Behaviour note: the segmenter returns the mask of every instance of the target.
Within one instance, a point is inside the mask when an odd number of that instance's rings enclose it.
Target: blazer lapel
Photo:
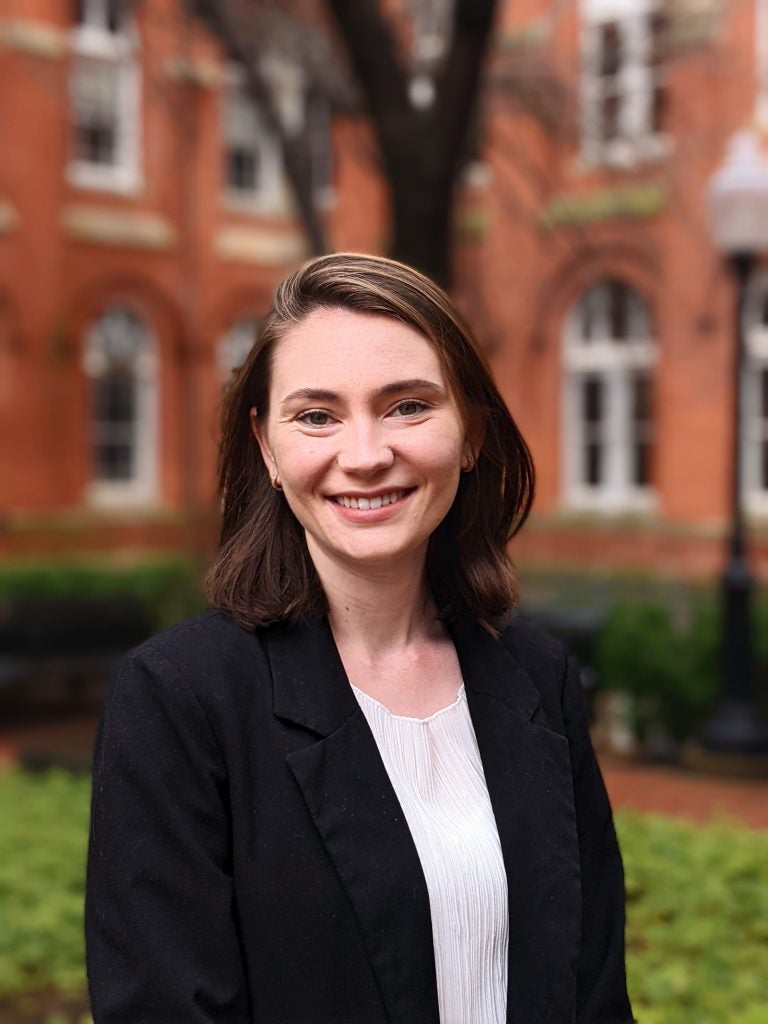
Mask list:
[[[575,999],[575,981],[581,921],[579,859],[568,740],[534,721],[541,697],[528,675],[507,649],[475,624],[464,621],[451,626],[464,677],[468,701],[502,849],[508,881],[509,938],[507,1021],[540,1024],[571,1021]]]
[[[438,1024],[439,1019],[428,893],[418,856],[403,814],[366,721],[350,688],[326,619],[291,628],[275,627],[267,636],[274,688],[274,714],[309,731],[308,744],[287,755],[287,761],[354,909],[376,975],[387,1016],[395,1024]]]

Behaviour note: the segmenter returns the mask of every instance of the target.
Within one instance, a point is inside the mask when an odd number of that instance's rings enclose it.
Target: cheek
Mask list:
[[[464,444],[462,436],[452,432],[434,436],[423,452],[422,463],[426,469],[441,476],[451,477],[459,474],[460,470]]]
[[[284,484],[297,491],[310,487],[327,469],[330,458],[322,445],[307,443],[307,438],[302,438],[301,443],[293,444],[289,440],[286,444],[279,446],[276,456]]]

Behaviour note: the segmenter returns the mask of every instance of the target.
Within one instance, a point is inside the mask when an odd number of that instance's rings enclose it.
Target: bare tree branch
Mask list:
[[[262,59],[265,52],[262,36],[253,34],[242,0],[186,0],[191,13],[202,18],[222,41],[227,51],[244,69],[247,89],[260,111],[268,128],[276,140],[282,153],[285,172],[295,200],[298,213],[312,253],[321,254],[328,251],[329,246],[324,227],[315,204],[312,186],[309,150],[304,137],[289,135],[279,114],[273,93],[262,70]]]

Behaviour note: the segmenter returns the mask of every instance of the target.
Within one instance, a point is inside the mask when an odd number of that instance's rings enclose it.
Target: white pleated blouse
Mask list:
[[[354,693],[373,733],[384,764],[407,821],[421,864],[429,894],[440,1017],[441,1024],[502,1024],[506,1019],[508,926],[507,883],[500,845],[463,684],[454,703],[423,719],[392,714],[383,704],[353,685]]]

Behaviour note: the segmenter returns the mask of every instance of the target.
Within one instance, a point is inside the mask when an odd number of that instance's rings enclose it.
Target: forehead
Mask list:
[[[395,379],[426,378],[444,386],[447,382],[440,358],[433,344],[413,327],[386,316],[341,309],[323,309],[314,311],[290,329],[276,345],[272,363],[272,389],[280,394],[303,387],[325,387],[338,391],[383,384]]]

